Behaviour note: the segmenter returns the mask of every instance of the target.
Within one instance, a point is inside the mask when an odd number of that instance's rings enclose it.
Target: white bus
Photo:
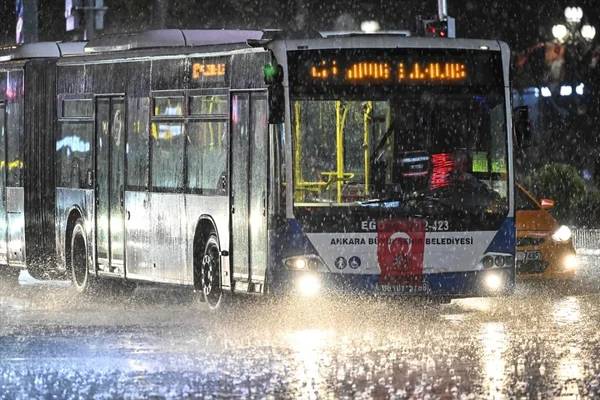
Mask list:
[[[53,203],[56,261],[47,268],[69,273],[78,289],[85,292],[99,279],[157,282],[193,286],[202,292],[209,305],[216,308],[227,293],[315,294],[340,292],[436,296],[446,298],[511,292],[514,284],[515,260],[514,190],[508,46],[498,41],[404,37],[393,34],[336,36],[287,39],[257,31],[169,30],[106,38],[88,43],[84,55],[62,57],[56,64],[56,94],[46,101],[56,103],[56,130],[53,145],[57,165]]]

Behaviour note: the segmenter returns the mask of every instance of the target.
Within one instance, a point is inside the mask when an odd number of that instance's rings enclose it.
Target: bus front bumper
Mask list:
[[[302,297],[310,297],[343,294],[354,294],[384,296],[396,296],[449,297],[453,298],[468,297],[491,296],[510,294],[514,290],[515,274],[513,268],[495,268],[487,270],[462,272],[424,274],[410,282],[394,281],[382,281],[379,275],[367,275],[332,273],[320,273],[308,271],[295,271],[283,270],[273,278],[272,293],[283,294],[290,294]]]

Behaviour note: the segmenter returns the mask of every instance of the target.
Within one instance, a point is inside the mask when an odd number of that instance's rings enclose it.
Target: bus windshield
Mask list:
[[[361,85],[335,82],[328,86],[321,80],[317,86],[298,79],[292,90],[292,125],[294,153],[294,207],[382,207],[388,210],[409,208],[421,214],[434,214],[456,210],[506,214],[508,207],[507,153],[505,101],[502,84],[474,85],[439,84],[433,81],[403,86],[396,81],[386,84],[378,80]],[[345,62],[335,62],[340,75],[356,72],[356,66],[344,67]],[[397,76],[398,71],[390,70],[388,74]],[[379,77],[387,73],[380,69]],[[409,65],[406,73],[414,68]],[[381,66],[381,60],[373,68]],[[368,72],[368,67],[359,66]]]

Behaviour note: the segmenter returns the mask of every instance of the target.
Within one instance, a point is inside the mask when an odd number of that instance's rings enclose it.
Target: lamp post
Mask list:
[[[563,135],[570,146],[565,144],[570,151],[563,151],[567,153],[571,152],[577,155],[577,161],[570,160],[581,168],[589,170],[589,159],[595,158],[598,154],[596,149],[598,142],[594,119],[598,115],[595,104],[598,97],[596,72],[597,54],[594,50],[596,34],[596,28],[588,22],[581,7],[570,6],[564,9],[564,22],[552,26],[552,34],[554,42],[555,53],[560,52],[560,63],[555,65],[564,73],[556,74],[551,74],[557,80],[566,79],[568,84],[560,87],[559,96],[581,95],[587,94],[587,104],[576,96],[576,101],[568,103],[560,108],[576,110],[569,115]],[[566,67],[567,74],[562,64],[565,59],[565,54],[570,61]],[[551,70],[555,63],[550,63]]]
[[[584,20],[583,10],[579,7],[566,7],[564,11],[565,23],[556,24],[552,28],[552,35],[560,44],[571,44],[590,43],[595,38],[596,32],[596,28],[592,25],[583,22]]]
[[[533,154],[545,153],[546,157],[532,158],[541,163],[552,162],[564,162],[574,165],[583,170],[589,168],[589,161],[600,157],[600,135],[596,121],[600,120],[600,79],[598,72],[600,57],[596,27],[590,24],[581,7],[566,7],[564,11],[564,18],[551,28],[550,41],[537,43],[516,56],[515,64],[521,85],[535,85],[534,90],[519,92],[519,101],[529,105],[534,111],[534,137],[539,138],[535,149],[531,150]],[[532,160],[528,158],[522,162],[527,168]],[[530,60],[537,61],[530,64]]]
[[[554,40],[545,44],[545,61],[549,68],[547,77],[550,84],[557,84],[563,80],[571,80],[570,84],[577,84],[576,93],[582,96],[583,87],[580,82],[588,80],[598,64],[598,53],[596,47],[596,27],[588,23],[581,7],[570,6],[564,9],[564,22],[553,25],[551,31]],[[565,96],[571,95],[567,89],[561,90],[560,95]]]

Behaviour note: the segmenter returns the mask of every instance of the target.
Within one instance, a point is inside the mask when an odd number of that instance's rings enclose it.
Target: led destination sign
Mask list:
[[[467,68],[465,64],[461,62],[431,62],[427,63],[413,62],[392,62],[364,61],[351,63],[342,70],[338,66],[337,60],[327,61],[323,60],[315,65],[310,66],[309,76],[316,80],[338,79],[338,77],[348,82],[378,82],[394,81],[398,82],[417,81],[425,82],[430,81],[458,81],[467,79]]]
[[[192,79],[196,80],[205,78],[225,77],[225,71],[226,65],[223,63],[192,63]]]
[[[229,81],[230,69],[230,57],[208,57],[204,58],[199,58],[191,59],[189,64],[187,73],[190,79],[189,80],[190,88],[219,87],[223,87],[225,83]]]
[[[353,87],[372,86],[471,86],[475,85],[494,86],[502,85],[503,77],[499,52],[456,49],[345,49],[333,50],[324,50],[288,51],[289,78],[296,91],[315,90],[332,86]]]

